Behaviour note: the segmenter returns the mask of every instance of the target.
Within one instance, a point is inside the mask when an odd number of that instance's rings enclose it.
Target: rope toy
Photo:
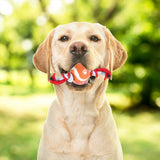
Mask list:
[[[58,85],[63,83],[67,81],[69,82],[73,82],[73,83],[78,85],[82,85],[87,83],[90,77],[99,77],[97,76],[102,75],[104,76],[104,80],[105,80],[111,77],[111,73],[108,69],[104,68],[98,68],[94,70],[90,71],[84,67],[81,63],[77,63],[70,71],[71,72],[65,73],[63,73],[61,77],[55,77],[55,73],[51,76],[49,82],[53,84]]]

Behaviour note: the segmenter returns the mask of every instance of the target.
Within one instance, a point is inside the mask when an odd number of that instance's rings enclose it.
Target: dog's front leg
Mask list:
[[[104,155],[100,156],[93,156],[85,158],[85,160],[123,160],[123,157],[118,157],[115,155],[111,153],[111,154]]]
[[[79,157],[75,155],[62,153],[56,153],[50,152],[46,154],[49,154],[44,157],[44,155],[39,155],[37,160],[85,160],[84,157]]]

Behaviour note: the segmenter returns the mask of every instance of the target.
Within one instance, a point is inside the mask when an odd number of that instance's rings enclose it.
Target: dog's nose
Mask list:
[[[69,50],[71,54],[76,56],[77,55],[82,56],[86,54],[88,50],[88,48],[86,44],[82,42],[78,41],[80,42],[76,42],[74,43],[70,46]]]

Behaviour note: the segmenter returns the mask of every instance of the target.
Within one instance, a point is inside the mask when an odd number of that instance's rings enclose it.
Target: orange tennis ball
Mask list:
[[[73,76],[73,83],[80,85],[82,85],[88,82],[88,80],[90,76],[90,71],[84,67],[81,63],[77,63],[70,71],[70,72]]]

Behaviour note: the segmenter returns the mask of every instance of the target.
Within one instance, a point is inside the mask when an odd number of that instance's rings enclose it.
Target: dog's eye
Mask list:
[[[59,40],[63,42],[70,40],[69,39],[69,37],[67,36],[62,36]]]
[[[97,42],[101,40],[96,36],[92,35],[90,38],[90,40],[96,42]]]

